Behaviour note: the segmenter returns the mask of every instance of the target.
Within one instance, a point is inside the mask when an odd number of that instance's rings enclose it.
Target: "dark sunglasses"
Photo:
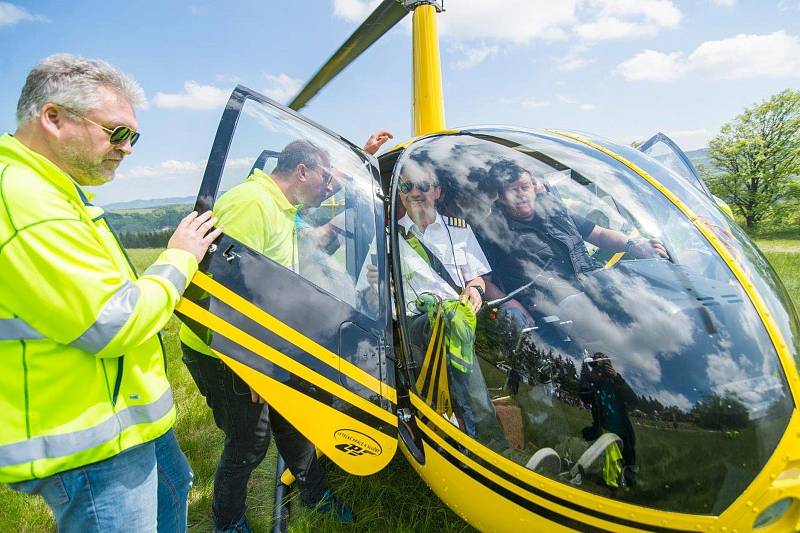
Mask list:
[[[141,135],[128,126],[118,126],[112,129],[95,122],[72,109],[63,106],[62,107],[69,112],[90,123],[101,128],[110,135],[110,144],[117,145],[124,143],[129,138],[131,146],[135,145]]]
[[[433,187],[438,186],[438,183],[432,183],[428,181],[420,181],[416,182],[408,181],[401,181],[398,186],[401,193],[406,194],[410,193],[415,187],[421,192],[425,193],[429,191]]]

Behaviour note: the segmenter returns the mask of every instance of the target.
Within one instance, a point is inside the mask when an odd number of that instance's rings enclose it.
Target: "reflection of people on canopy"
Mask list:
[[[602,473],[604,482],[611,488],[619,488],[621,481],[626,486],[631,487],[635,485],[635,468],[636,462],[634,429],[628,414],[628,407],[635,404],[637,396],[628,384],[614,369],[610,357],[601,352],[597,352],[583,360],[579,382],[579,394],[582,401],[590,407],[592,415],[592,425],[582,429],[583,437],[588,441],[597,441],[605,434],[609,433],[619,437],[622,448],[621,452],[616,439],[605,437],[605,442],[600,443],[604,446],[604,459]]]
[[[498,426],[474,352],[476,313],[482,305],[484,282],[481,276],[489,272],[489,266],[470,226],[462,219],[441,216],[435,205],[441,194],[441,186],[425,155],[407,162],[398,186],[400,200],[407,213],[398,222],[404,293],[416,309],[407,309],[411,314],[424,313],[412,321],[411,329],[424,340],[426,356],[417,362],[421,367],[419,388],[428,391],[438,410],[447,416],[448,403],[441,394],[431,390],[438,385],[430,379],[435,373],[437,357],[444,356],[440,363],[446,365],[447,385],[450,407],[461,420],[466,434],[477,437],[477,421],[488,418]]]
[[[487,299],[503,298],[509,292],[534,281],[535,289],[526,291],[502,305],[504,311],[520,329],[534,325],[536,302],[534,298],[536,291],[543,292],[554,303],[575,292],[579,275],[589,273],[602,267],[587,251],[584,240],[606,251],[627,253],[637,258],[664,257],[668,255],[662,243],[656,239],[630,238],[622,232],[602,227],[576,214],[570,214],[558,198],[547,191],[543,183],[516,162],[504,159],[492,165],[488,173],[488,179],[497,190],[498,196],[491,214],[480,226],[479,238],[492,266],[492,274],[487,280]]]

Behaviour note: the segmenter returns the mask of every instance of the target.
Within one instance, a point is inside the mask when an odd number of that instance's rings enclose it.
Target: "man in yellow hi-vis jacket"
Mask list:
[[[17,132],[0,136],[0,392],[0,481],[19,491],[42,495],[53,511],[60,531],[181,531],[186,529],[186,500],[193,476],[171,429],[176,415],[165,371],[165,353],[158,336],[211,242],[220,234],[210,213],[188,215],[179,225],[166,250],[139,278],[103,217],[103,209],[92,205],[83,187],[108,182],[124,157],[130,154],[139,136],[133,106],[144,101],[140,86],[105,62],[63,54],[47,57],[29,73],[17,106]]]

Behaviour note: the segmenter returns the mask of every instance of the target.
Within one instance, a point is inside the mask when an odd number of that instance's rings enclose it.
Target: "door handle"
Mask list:
[[[232,244],[227,247],[223,253],[223,257],[225,258],[227,262],[231,263],[234,259],[242,257],[237,253],[232,249],[234,249],[234,245]]]

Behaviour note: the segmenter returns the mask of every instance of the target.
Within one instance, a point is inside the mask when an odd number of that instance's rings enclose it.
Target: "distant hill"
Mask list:
[[[129,209],[110,209],[106,205],[106,219],[113,229],[120,234],[148,232],[167,230],[174,230],[181,219],[190,212],[194,204],[194,198],[180,198],[175,200],[184,202],[167,205]],[[131,204],[136,202],[127,202]]]
[[[140,200],[133,200],[125,202],[118,202],[109,204],[102,206],[106,210],[112,210],[116,211],[121,210],[145,208],[181,204],[183,205],[188,204],[194,205],[196,198],[195,196],[187,196],[185,197],[175,197]]]
[[[708,148],[703,148],[701,149],[693,150],[685,152],[688,158],[692,161],[693,165],[698,169],[701,164],[708,169],[714,169],[714,166],[709,155]]]

